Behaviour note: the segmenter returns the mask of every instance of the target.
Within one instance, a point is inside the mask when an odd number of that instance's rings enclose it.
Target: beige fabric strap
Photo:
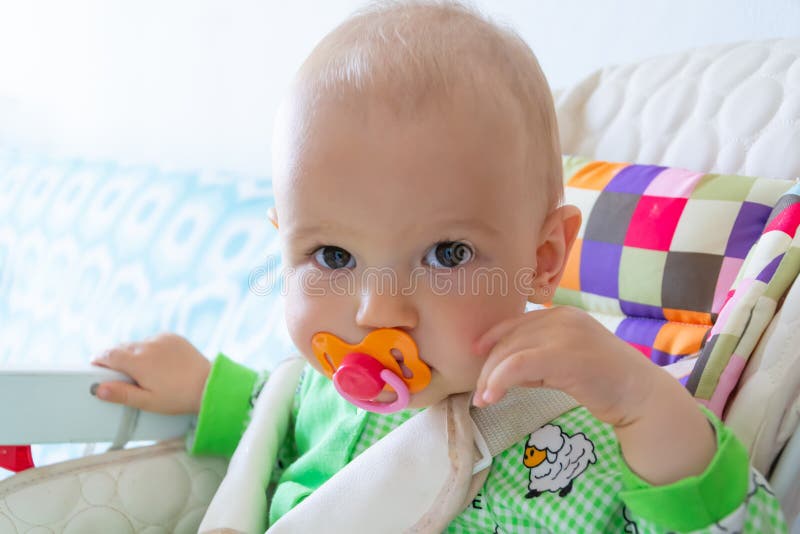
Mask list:
[[[515,388],[500,402],[488,408],[472,408],[469,393],[454,395],[417,414],[358,456],[269,528],[269,533],[322,532],[337,534],[361,532],[367,524],[372,532],[411,532],[419,534],[439,533],[468,505],[485,481],[492,458],[557,416],[577,405],[568,395],[548,389]],[[277,441],[264,443],[274,439],[278,406],[292,404],[264,398],[278,393],[290,399],[298,381],[299,367],[289,365],[278,368],[286,374],[279,381],[277,369],[256,402],[252,423],[245,433],[229,466],[229,471],[210,505],[199,531],[203,533],[226,534],[263,532],[266,515],[265,487],[269,479],[270,462],[274,461]],[[475,444],[484,457],[476,465]]]
[[[488,448],[489,453],[493,457],[504,451],[548,422],[579,405],[572,397],[560,391],[546,388],[519,388],[511,389],[499,403],[482,408],[472,407],[470,411],[471,416]],[[476,435],[476,441],[481,438]]]
[[[473,424],[469,414],[470,395],[458,394],[449,397],[418,413],[365,450],[284,515],[269,528],[268,534],[324,533],[328,534],[391,533],[439,534],[471,502],[472,496],[466,495],[473,488]]]
[[[229,463],[227,472],[209,505],[198,531],[202,533],[263,533],[266,527],[267,515],[267,502],[265,495],[280,446],[286,434],[294,396],[305,362],[301,357],[295,357],[283,361],[270,375],[255,404],[251,421]]]

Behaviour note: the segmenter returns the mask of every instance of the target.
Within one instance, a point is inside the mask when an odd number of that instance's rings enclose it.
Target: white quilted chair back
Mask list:
[[[594,73],[575,86],[561,93],[556,101],[563,152],[597,159],[679,167],[700,171],[787,179],[800,176],[800,38],[708,47],[647,60],[636,64],[605,68]]]
[[[579,83],[558,93],[556,102],[563,152],[601,160],[679,167],[699,171],[783,179],[800,178],[800,39],[782,39],[707,47],[597,71]],[[798,515],[795,531],[800,533],[800,349],[800,282],[796,282],[750,360],[723,417],[748,448],[754,465],[769,477],[790,520]]]

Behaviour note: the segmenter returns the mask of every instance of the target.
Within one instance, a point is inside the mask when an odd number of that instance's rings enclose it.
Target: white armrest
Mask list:
[[[126,375],[98,367],[88,366],[79,369],[38,370],[26,369],[0,369],[0,445],[9,445],[76,442],[82,443],[119,441],[122,435],[122,441],[164,440],[184,435],[193,423],[194,415],[169,416],[138,411],[101,401],[92,395],[90,391],[93,384],[113,380],[133,381]]]

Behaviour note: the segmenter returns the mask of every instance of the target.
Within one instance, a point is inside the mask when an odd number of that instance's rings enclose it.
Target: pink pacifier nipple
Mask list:
[[[377,413],[391,413],[407,408],[410,398],[409,390],[403,380],[375,359],[365,354],[359,353],[352,353],[347,355],[333,376],[333,382],[337,392],[349,402],[360,408]],[[396,391],[397,399],[390,403],[384,403],[373,401],[383,389],[387,383]]]
[[[431,370],[419,357],[416,345],[410,335],[398,329],[385,328],[372,331],[357,345],[347,344],[333,334],[321,331],[312,337],[312,348],[326,375],[330,377],[338,393],[352,404],[369,411],[380,413],[391,413],[408,407],[411,394],[424,389],[431,380]],[[383,391],[393,392],[398,396],[392,403],[380,402],[375,400]],[[399,366],[401,360],[404,367]]]
[[[382,391],[386,382],[379,376],[385,368],[375,359],[363,353],[350,353],[345,358],[333,376],[333,380],[337,387],[355,399],[364,400],[372,400]]]

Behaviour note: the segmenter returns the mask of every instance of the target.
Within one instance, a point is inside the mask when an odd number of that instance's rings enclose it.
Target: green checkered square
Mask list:
[[[780,300],[786,292],[785,288],[790,286],[800,271],[800,249],[796,246],[791,246],[785,253],[778,268],[769,283],[765,291],[764,296],[775,301]]]
[[[583,303],[583,309],[590,312],[595,312],[608,315],[624,316],[618,299],[592,293],[585,292],[580,295]],[[558,304],[563,304],[562,302],[558,302]]]
[[[774,206],[778,201],[787,191],[787,185],[792,183],[784,180],[766,179],[756,179],[749,192],[746,199],[749,202],[759,203],[770,207]]]
[[[553,301],[560,305],[566,305],[584,309],[583,298],[581,297],[585,294],[580,291],[559,287],[555,290]]]
[[[747,197],[757,178],[733,175],[706,174],[698,183],[690,194],[690,198],[695,199],[723,200],[744,201]]]
[[[575,156],[562,156],[563,180],[565,184],[581,169],[592,160],[586,158]]]
[[[743,203],[725,200],[709,200],[691,198],[686,204],[674,232],[670,246],[670,251],[691,252],[725,255],[727,245]],[[714,231],[706,231],[709,221],[713,221]]]
[[[740,339],[738,335],[722,334],[718,334],[711,340],[714,342],[713,349],[706,364],[705,370],[700,380],[696,390],[694,396],[701,399],[710,399],[714,391],[727,362],[714,358],[714,354],[720,351],[727,354],[732,354]]]
[[[622,251],[620,263],[619,288],[620,299],[632,302],[650,305],[658,307],[662,307],[661,289],[667,255],[665,251],[651,250],[625,246]]]
[[[354,457],[359,455],[372,445],[381,439],[421,410],[404,410],[396,413],[382,415],[369,412],[365,412],[366,421],[361,439],[356,444],[354,451]]]
[[[591,216],[600,195],[600,191],[574,187],[567,187],[565,193],[569,199],[569,203],[579,208],[582,214],[581,225],[578,231],[577,238],[584,239],[585,232]]]

